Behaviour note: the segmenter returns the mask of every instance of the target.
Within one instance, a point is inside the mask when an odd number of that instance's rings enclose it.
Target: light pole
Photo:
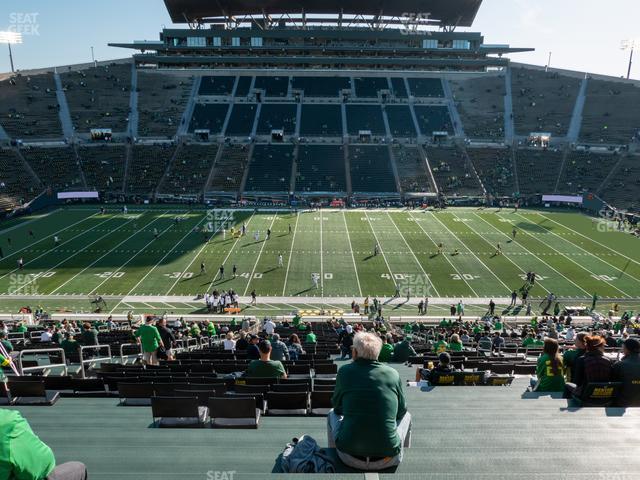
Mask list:
[[[14,44],[22,44],[22,34],[17,32],[7,31],[0,31],[0,44],[5,43],[8,45],[9,50],[9,54],[11,69],[12,73],[15,73],[11,45]]]
[[[627,74],[626,78],[629,79],[631,71],[634,51],[636,47],[640,47],[640,39],[629,39],[621,41],[621,50],[629,50],[630,54],[628,67]]]
[[[546,71],[548,71],[551,65],[551,61],[552,53],[550,50],[548,57],[548,62],[546,67]]]

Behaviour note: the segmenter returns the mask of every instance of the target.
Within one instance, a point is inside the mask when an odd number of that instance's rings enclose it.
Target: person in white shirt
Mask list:
[[[568,342],[573,342],[575,339],[575,330],[571,325],[567,330],[565,334],[565,341]]]
[[[274,333],[276,325],[275,324],[271,319],[268,319],[264,324],[263,329],[267,335],[271,336]]]
[[[43,342],[50,342],[52,339],[52,334],[49,328],[47,330],[42,332],[41,334],[40,341]]]
[[[233,335],[230,331],[226,336],[225,340],[223,342],[224,350],[233,351],[235,350],[236,341],[233,339]]]

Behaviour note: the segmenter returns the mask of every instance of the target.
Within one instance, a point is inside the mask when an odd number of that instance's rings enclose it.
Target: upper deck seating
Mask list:
[[[171,136],[175,134],[180,123],[182,114],[190,96],[193,79],[189,77],[140,71],[138,75],[137,85],[138,89],[138,100],[139,122],[138,132],[140,136]]]
[[[414,123],[409,106],[407,105],[384,105],[383,107],[387,115],[390,130],[392,137],[414,137],[417,135]]]
[[[336,105],[303,104],[300,132],[301,135],[330,136],[342,136],[342,118],[340,106]]]
[[[348,104],[346,107],[348,130],[349,135],[358,135],[360,130],[369,131],[374,135],[384,136],[386,133],[382,112],[380,105],[366,105]]]
[[[404,78],[400,77],[392,77],[391,80],[393,92],[395,96],[400,99],[404,99],[408,98],[408,94]]]
[[[226,96],[231,94],[236,80],[236,76],[203,76],[200,85],[198,93],[199,95],[218,96]]]
[[[445,131],[452,135],[453,129],[448,107],[444,106],[433,106],[415,105],[414,109],[420,130],[423,135],[431,136],[434,131],[443,132]]]
[[[386,77],[354,77],[354,85],[357,97],[362,98],[378,98],[380,90],[390,90],[388,80]]]
[[[196,130],[209,130],[212,135],[220,134],[221,133],[228,110],[230,108],[229,104],[223,103],[216,103],[212,104],[196,104],[194,109],[189,128],[190,133]]]
[[[288,76],[256,76],[254,88],[264,90],[267,97],[277,97],[279,98],[286,97],[288,93],[290,80]]]
[[[282,129],[285,135],[294,135],[296,128],[297,104],[292,104],[263,103],[261,109],[257,130],[257,135],[267,135],[271,134],[272,130]]]
[[[322,77],[293,77],[292,84],[293,89],[300,90],[304,90],[304,97],[337,97],[340,93],[341,90],[351,90],[350,79],[347,77]]]
[[[465,135],[470,138],[497,140],[504,138],[504,97],[506,92],[504,75],[493,75],[489,76],[481,76],[463,80],[450,80],[451,88],[459,115],[464,127]]]
[[[257,104],[249,103],[251,104],[245,104],[235,103],[233,107],[227,128],[225,132],[225,136],[249,136],[252,132],[256,112],[257,108]]]
[[[407,78],[411,94],[415,97],[444,97],[444,92],[441,79],[439,78]]]

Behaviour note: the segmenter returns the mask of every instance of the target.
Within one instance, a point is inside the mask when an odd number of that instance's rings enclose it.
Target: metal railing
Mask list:
[[[120,351],[120,360],[123,365],[125,362],[125,357],[131,356],[129,355],[125,355],[124,352],[124,348],[126,347],[130,347],[134,346],[138,348],[139,351],[136,355],[137,358],[142,358],[142,348],[141,344],[137,343],[123,343],[125,344],[121,344],[119,349]]]
[[[85,379],[86,377],[85,364],[89,364],[93,362],[108,360],[112,359],[111,353],[111,349],[110,345],[88,345],[86,346],[81,346],[79,351],[80,353],[81,379]],[[83,357],[83,351],[93,349],[99,351],[106,348],[109,356],[105,357],[93,357],[85,360]]]
[[[67,375],[68,369],[66,362],[66,358],[64,350],[61,348],[47,348],[45,349],[21,350],[16,357],[16,363],[20,375],[24,375],[28,371],[33,371],[42,370],[48,368],[64,367],[64,375]],[[33,367],[23,367],[22,358],[25,354],[29,355],[34,354],[38,354],[40,353],[61,353],[62,362],[57,364],[40,365]]]

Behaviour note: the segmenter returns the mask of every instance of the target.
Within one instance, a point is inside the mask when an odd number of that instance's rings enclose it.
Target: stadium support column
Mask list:
[[[297,167],[297,163],[299,155],[299,144],[295,144],[293,152],[293,159],[291,167],[290,187],[289,190],[291,194],[295,192],[296,183]]]
[[[515,133],[513,117],[513,106],[511,70],[510,66],[506,68],[505,79],[505,86],[504,109],[504,123],[505,143],[510,145],[514,142]]]
[[[181,122],[177,130],[176,135],[178,138],[187,134],[189,130],[189,127],[193,113],[195,107],[202,78],[201,76],[196,76],[193,83],[192,88],[189,99],[186,106],[182,117]]]
[[[54,74],[54,79],[56,86],[56,98],[59,106],[58,113],[64,136],[69,142],[73,142],[74,136],[74,130],[66,97],[63,89],[60,75],[56,71]]]
[[[392,136],[391,132],[388,118],[385,106],[385,104],[381,104],[382,116],[385,129],[385,133],[387,141],[390,142],[392,141]]]
[[[342,129],[343,143],[347,143],[348,141],[349,134],[348,133],[348,121],[346,111],[346,105],[345,103],[341,103],[341,111]]]
[[[582,80],[578,95],[576,99],[568,132],[567,133],[567,140],[569,143],[573,143],[577,142],[580,134],[584,107],[586,99],[586,94],[588,83],[588,79],[586,75]]]
[[[0,142],[8,142],[10,139],[9,135],[6,132],[2,126],[1,124],[0,126]]]
[[[350,197],[353,193],[352,186],[350,171],[349,147],[346,143],[343,147],[343,151],[345,168],[345,178],[347,191],[347,195]]]
[[[251,139],[255,139],[257,132],[258,125],[261,112],[262,103],[258,103],[254,117],[253,123],[251,131]]]
[[[127,129],[129,137],[133,140],[138,137],[138,125],[139,121],[138,102],[137,73],[136,63],[132,63],[130,95],[129,106],[129,118],[128,129]]]

